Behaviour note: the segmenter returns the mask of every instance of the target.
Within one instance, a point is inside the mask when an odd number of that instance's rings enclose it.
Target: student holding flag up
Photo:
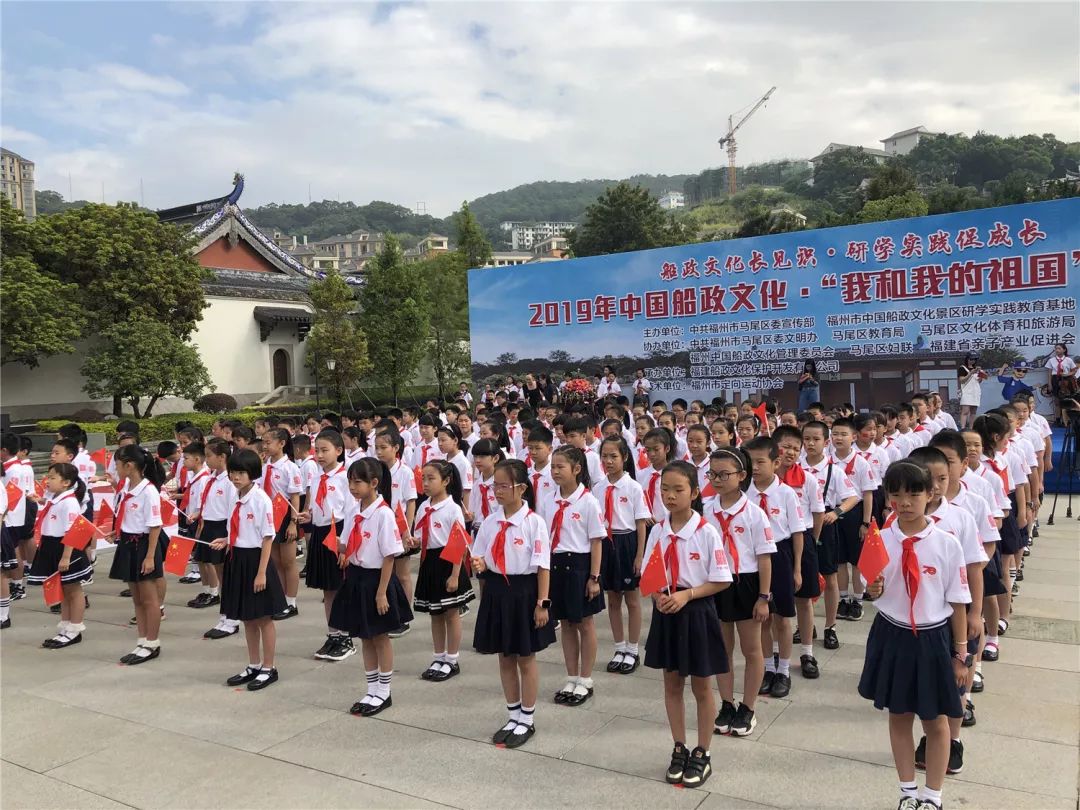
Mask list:
[[[859,558],[860,571],[868,578],[878,614],[870,630],[858,689],[861,696],[874,702],[876,708],[889,710],[889,736],[901,794],[898,810],[929,810],[942,807],[942,787],[950,752],[949,719],[963,716],[959,687],[965,683],[971,657],[967,650],[967,623],[965,607],[971,600],[961,542],[926,518],[927,505],[934,496],[934,484],[928,467],[912,460],[893,461],[884,476],[884,488],[897,519],[881,533],[879,549],[876,528],[872,526],[867,551]],[[913,724],[918,715],[926,738],[926,784],[919,790],[916,781]]]
[[[430,614],[433,649],[433,661],[420,677],[425,680],[441,682],[460,674],[459,655],[462,633],[461,615],[463,607],[475,598],[468,571],[463,564],[467,546],[464,517],[461,506],[462,492],[460,476],[455,466],[444,460],[433,460],[422,467],[422,484],[427,499],[419,509],[412,534],[419,539],[421,556],[413,605],[413,610]]]
[[[42,644],[44,648],[59,649],[82,641],[84,610],[85,605],[82,585],[92,579],[93,569],[84,549],[88,541],[84,541],[81,549],[64,543],[64,538],[82,515],[86,488],[75,466],[69,463],[59,463],[50,465],[46,478],[46,498],[38,514],[35,536],[41,539],[27,581],[32,585],[42,585],[51,576],[59,572],[63,593],[61,616],[57,634]],[[83,519],[93,537],[93,526]]]
[[[258,691],[278,681],[278,673],[274,665],[277,632],[272,617],[284,608],[285,602],[281,584],[270,558],[275,535],[271,497],[254,483],[262,476],[262,465],[257,453],[248,449],[240,449],[228,456],[227,471],[233,488],[228,511],[227,537],[213,540],[212,548],[225,553],[222,579],[223,611],[228,621],[244,623],[249,662],[244,671],[227,679],[227,685],[234,687],[246,684],[248,691]]]

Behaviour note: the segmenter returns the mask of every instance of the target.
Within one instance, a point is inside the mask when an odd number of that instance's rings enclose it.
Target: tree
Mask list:
[[[904,194],[892,196],[879,200],[870,200],[856,216],[856,221],[861,223],[882,221],[923,216],[927,214],[928,208],[926,200],[916,191],[910,191]]]
[[[856,210],[860,201],[857,198],[858,187],[864,179],[872,175],[877,165],[877,158],[860,148],[843,148],[826,155],[816,164],[813,175],[813,185],[810,190],[813,197],[826,199],[837,209]]]
[[[498,355],[495,360],[495,364],[501,366],[511,366],[518,362],[518,358],[515,352],[505,352]]]
[[[903,166],[896,162],[889,162],[876,167],[867,186],[865,196],[867,200],[877,200],[892,196],[904,194],[917,188],[914,174]]]
[[[974,186],[959,187],[943,183],[930,188],[926,193],[929,214],[949,213],[976,209],[988,206],[990,202],[988,198],[983,197]]]
[[[762,204],[750,210],[740,226],[732,235],[736,238],[752,237],[792,232],[805,229],[805,223],[798,218],[795,212],[787,210],[778,210],[774,213]]]
[[[586,209],[582,224],[568,235],[570,247],[575,256],[582,257],[648,249],[682,244],[690,241],[690,236],[684,227],[667,215],[646,188],[620,183],[606,191]]]
[[[425,298],[430,307],[430,323],[427,344],[427,355],[436,379],[440,401],[443,401],[454,380],[468,372],[471,359],[468,346],[469,324],[467,281],[467,267],[472,266],[463,254],[460,241],[458,250],[449,254],[436,256],[415,265],[426,286]]]
[[[60,193],[50,190],[36,190],[35,195],[35,204],[38,216],[42,216],[56,213],[74,208],[79,208],[90,204],[87,200],[82,200],[67,202]]]
[[[570,364],[572,361],[571,353],[565,350],[557,349],[551,351],[548,356],[549,361],[554,365],[563,366]]]
[[[467,269],[481,267],[490,262],[492,255],[492,247],[475,217],[470,210],[467,202],[463,202],[459,211],[452,216],[456,230],[457,250],[463,258]]]
[[[42,357],[75,351],[73,343],[80,336],[83,326],[83,314],[77,303],[78,287],[73,284],[65,284],[42,272],[34,257],[37,242],[35,224],[26,222],[22,212],[13,208],[5,195],[0,195],[0,302],[0,364],[22,363],[34,369]]]
[[[388,386],[396,403],[402,387],[410,381],[420,365],[428,335],[430,309],[425,297],[425,285],[415,267],[404,263],[400,246],[396,238],[388,237],[383,248],[367,266],[366,282],[360,293],[360,324],[367,337],[373,376],[381,383]]]
[[[356,384],[369,367],[367,338],[357,325],[355,312],[356,304],[351,291],[338,270],[331,269],[320,279],[311,283],[309,291],[315,312],[313,325],[306,339],[307,351],[305,363],[318,379],[320,374],[332,378],[335,398],[340,400],[341,393]],[[328,365],[331,359],[335,368],[330,372]]]
[[[100,338],[90,351],[81,369],[85,382],[83,390],[93,399],[119,395],[130,405],[136,418],[149,417],[155,404],[163,396],[176,396],[195,401],[211,384],[210,377],[194,346],[175,335],[162,325],[143,315],[105,325],[100,331]],[[149,397],[145,412],[139,413],[142,397]]]

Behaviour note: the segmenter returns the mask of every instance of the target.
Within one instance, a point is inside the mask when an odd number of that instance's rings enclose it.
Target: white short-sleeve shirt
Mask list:
[[[830,462],[827,457],[815,464],[811,464],[804,460],[802,464],[804,471],[809,477],[813,477],[818,484],[824,506],[828,509],[835,507],[851,497],[860,495],[851,479],[844,472],[843,466]],[[829,473],[830,464],[833,469],[830,477]]]
[[[350,497],[350,505],[344,517],[344,526],[339,539],[339,546],[347,549],[354,530],[359,531],[361,535],[360,547],[347,557],[349,563],[363,568],[374,569],[381,568],[387,557],[396,557],[402,554],[404,550],[393,511],[381,496],[377,496],[365,509],[358,500]]]
[[[550,541],[548,529],[542,517],[524,505],[508,518],[500,507],[482,523],[473,546],[472,554],[483,558],[489,570],[509,576],[535,574],[538,568],[550,569]],[[497,567],[492,553],[492,549],[504,522],[509,524],[506,528],[504,548],[505,556],[505,572]]]
[[[919,588],[913,605],[915,622],[919,626],[934,626],[948,620],[952,614],[952,604],[965,604],[971,602],[963,551],[958,539],[928,521],[928,525],[914,537],[919,538],[913,547],[919,562],[920,574]],[[895,624],[909,626],[909,611],[912,606],[904,580],[901,566],[904,535],[897,523],[882,530],[881,535],[889,560],[883,572],[884,590],[874,606]]]
[[[47,498],[45,503],[41,504],[39,508],[39,515],[47,510],[43,518],[39,517],[41,524],[39,528],[41,536],[62,538],[73,525],[78,516],[82,514],[83,509],[75,494],[76,489],[72,488],[54,497]]]
[[[600,507],[602,520],[612,533],[623,533],[635,530],[639,519],[648,520],[650,516],[641,485],[633,478],[624,472],[613,485],[606,476],[595,483],[593,491]],[[611,490],[610,503],[610,514],[608,509],[609,493]]]
[[[259,479],[260,485],[268,483],[268,486],[263,487],[267,494],[272,500],[275,494],[280,493],[287,499],[290,495],[304,492],[305,488],[299,467],[284,454],[278,461],[269,461],[264,462],[263,476]]]
[[[234,486],[232,490],[229,507],[230,544],[238,548],[261,548],[266,538],[274,538],[273,509],[271,497],[258,486],[252,486],[245,495],[240,496]],[[235,538],[231,537],[231,518],[239,506],[239,529]]]
[[[548,524],[549,534],[554,553],[587,553],[591,551],[591,540],[606,538],[606,531],[601,518],[600,506],[591,492],[579,484],[575,491],[568,497],[564,498],[560,492],[553,498],[544,503],[541,515]],[[559,527],[557,547],[554,520],[561,510],[563,516]]]
[[[970,514],[975,524],[979,540],[983,545],[1000,542],[1000,533],[990,509],[989,504],[962,480],[959,492],[949,503],[953,506],[959,508]]]
[[[650,464],[647,468],[637,470],[636,477],[643,490],[646,504],[654,521],[659,523],[666,519],[668,512],[663,503],[661,492],[661,477],[662,471],[654,468]]]
[[[799,503],[799,499],[794,490],[774,475],[773,480],[764,490],[760,490],[752,480],[744,496],[766,513],[774,540],[789,539],[794,533],[803,531],[806,517]],[[762,506],[763,502],[767,506],[767,510]]]
[[[311,513],[312,525],[320,527],[330,526],[332,516],[337,522],[351,509],[355,500],[349,491],[345,465],[339,465],[328,471],[322,469],[309,485],[306,507]],[[326,477],[326,493],[321,505],[317,500],[318,490],[324,476]]]
[[[980,538],[978,529],[973,518],[969,512],[951,503],[943,498],[938,509],[928,516],[939,528],[955,536],[960,542],[964,556],[964,562],[968,565],[986,563],[988,558]]]
[[[871,492],[879,487],[880,481],[875,474],[872,466],[868,463],[853,448],[846,459],[840,459],[834,455],[834,461],[843,472],[854,484],[859,493]]]
[[[735,504],[728,508],[721,507],[719,495],[712,498],[704,505],[704,514],[710,525],[714,527],[726,552],[729,567],[734,574],[758,572],[758,555],[772,554],[776,552],[775,541],[769,519],[760,508],[743,494]],[[730,521],[728,535],[724,536],[721,516]]]
[[[733,578],[726,553],[717,530],[697,512],[691,511],[690,518],[678,532],[673,532],[667,518],[656,524],[649,533],[644,555],[645,560],[650,559],[654,547],[659,545],[661,556],[665,554],[669,546],[674,543],[679,566],[677,580],[673,584],[679,588],[699,587],[708,582],[731,582]],[[674,572],[667,570],[668,582],[672,582]]]
[[[452,527],[456,524],[460,524],[461,528],[465,530],[465,523],[462,510],[449,496],[437,503],[433,503],[429,498],[417,511],[416,520],[414,524],[414,536],[422,539],[425,525],[426,526],[428,550],[446,547]]]
[[[127,486],[118,496],[115,513],[118,517],[122,506],[124,511],[121,531],[126,534],[146,534],[151,528],[162,527],[160,492],[146,479],[142,479],[136,486],[132,487],[129,481]]]
[[[220,471],[204,481],[198,495],[199,516],[203,521],[210,520],[215,521],[226,520],[229,516],[229,510],[235,495],[235,488],[228,476],[227,471]]]

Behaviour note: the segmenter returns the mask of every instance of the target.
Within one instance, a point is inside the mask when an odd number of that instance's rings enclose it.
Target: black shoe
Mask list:
[[[897,806],[897,810],[919,810],[920,806],[920,802],[916,797],[903,796]]]
[[[983,650],[981,654],[981,660],[985,662],[995,662],[999,660],[999,649],[995,646],[988,645]]]
[[[0,621],[0,629],[7,629],[11,627],[11,623],[10,618]]]
[[[974,673],[972,686],[970,691],[973,693],[981,693],[984,689],[984,679],[981,672],[977,671]]]
[[[355,654],[355,649],[352,640],[347,636],[334,636],[334,645],[322,656],[324,660],[338,661],[342,661]]]
[[[150,654],[145,656],[130,654],[122,659],[122,663],[129,665],[137,665],[157,658],[160,654],[160,647],[155,647],[149,650]]]
[[[284,620],[297,616],[299,612],[297,606],[293,605],[288,605],[283,610],[273,615],[273,620],[277,621]]]
[[[758,695],[766,695],[770,694],[772,686],[776,673],[767,671],[764,674],[761,685],[760,684]]]
[[[835,650],[839,648],[840,644],[834,627],[826,627],[824,630],[824,635],[823,646],[829,650]]]
[[[848,599],[841,599],[838,605],[837,618],[845,620],[849,619],[849,612],[850,608]]]
[[[247,684],[248,691],[258,691],[267,687],[277,682],[279,677],[276,668],[272,668],[268,671],[264,669],[259,671],[254,679]]]
[[[1023,551],[1023,556],[1026,557],[1030,556],[1031,552],[1030,547],[1025,547]]]
[[[847,618],[851,621],[860,621],[863,617],[863,608],[860,602],[853,600],[850,604]]]
[[[512,720],[507,720],[509,721],[492,736],[492,743],[497,746],[505,744],[506,739],[513,731],[516,726],[516,721]]]
[[[671,784],[681,784],[689,758],[689,752],[682,743],[675,743],[671,757],[671,761],[665,777],[667,782]]]
[[[84,610],[89,609],[90,605],[88,597],[84,595]]]
[[[862,595],[862,600],[868,602],[874,601],[874,599],[868,591],[864,591]]]
[[[915,751],[914,762],[916,769],[921,770],[925,770],[926,764],[926,747],[927,743],[925,735],[920,740],[920,741]]]
[[[216,640],[229,637],[238,633],[239,628],[235,627],[230,631],[215,626],[204,633],[204,638],[214,640]]]
[[[56,614],[61,614],[61,603],[56,603],[58,604],[51,605],[49,609],[51,613]]]
[[[953,775],[961,773],[963,769],[963,756],[964,750],[963,743],[958,740],[950,740],[950,751],[946,774]]]
[[[730,730],[731,735],[742,737],[749,736],[753,731],[756,726],[756,721],[753,710],[749,709],[745,704],[740,703]]]
[[[693,749],[685,767],[682,778],[683,787],[695,788],[703,784],[709,777],[712,771],[710,758],[704,749],[699,746]]]
[[[313,654],[316,659],[325,659],[327,655],[333,648],[336,644],[336,637],[332,635],[328,635],[323,645]]]
[[[817,679],[820,673],[816,659],[810,655],[804,655],[800,657],[801,667],[801,672],[803,677],[809,679]]]
[[[298,575],[300,579],[302,579],[306,578],[307,569],[305,565],[300,571]]]
[[[227,679],[226,684],[232,687],[240,686],[253,681],[258,675],[261,669],[257,666],[248,666],[244,671]]]
[[[529,740],[535,734],[536,730],[534,725],[525,726],[519,722],[513,732],[507,736],[504,743],[505,747],[510,749],[519,747]],[[526,731],[520,731],[523,727]]]
[[[1037,523],[1033,527],[1031,533],[1031,538],[1039,538],[1039,527]]]
[[[800,631],[796,629],[793,634],[793,637],[792,641],[793,645],[801,645],[801,636]]]
[[[189,608],[204,608],[212,605],[216,605],[220,603],[220,596],[216,596],[206,592],[202,592],[186,603]]]
[[[1022,568],[1017,571],[1015,578],[1015,582],[1020,582],[1024,581],[1024,573]]]
[[[118,595],[123,598],[127,598],[131,597],[131,590],[126,588],[121,591]]]
[[[1011,590],[1011,596],[1018,596],[1020,592],[1019,584],[1014,581]]]
[[[377,703],[369,702],[361,706],[359,714],[364,717],[369,717],[374,716],[380,713],[384,710],[392,706],[392,697],[388,695],[385,699],[378,697],[373,697],[372,701],[380,701]]]
[[[623,661],[618,670],[619,674],[627,675],[635,672],[639,665],[639,655],[633,653],[627,652],[623,654]]]
[[[976,725],[977,721],[975,716],[973,704],[967,700],[964,710],[963,718],[961,723],[962,727],[971,727]]]
[[[389,637],[392,639],[396,639],[405,635],[411,631],[411,627],[409,623],[405,623],[395,630],[388,633]]]
[[[723,700],[721,707],[714,724],[714,733],[719,734],[729,734],[736,715],[736,708],[733,703]]]
[[[201,582],[201,573],[197,570],[192,570],[178,579],[179,583],[184,584],[193,584]]]
[[[428,679],[434,682],[443,682],[459,674],[460,672],[460,666],[458,663],[444,662],[440,662],[440,666],[433,673]],[[444,670],[443,667],[448,667],[448,670]]]
[[[785,675],[781,673],[777,673],[774,678],[771,686],[770,695],[774,698],[783,698],[789,696],[791,685],[791,680],[789,675]]]

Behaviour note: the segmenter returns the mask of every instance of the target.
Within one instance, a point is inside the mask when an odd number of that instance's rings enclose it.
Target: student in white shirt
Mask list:
[[[400,582],[394,573],[395,560],[404,550],[394,514],[389,502],[392,486],[390,471],[381,461],[365,457],[348,468],[348,506],[343,520],[344,532],[338,536],[338,564],[346,570],[342,585],[335,595],[329,617],[329,625],[361,639],[368,692],[349,709],[352,714],[367,717],[376,715],[391,706],[391,678],[394,664],[391,632],[411,622],[413,615]]]
[[[704,490],[708,483],[708,475],[711,446],[711,438],[708,428],[702,425],[693,425],[687,429],[685,440],[688,452],[688,461],[698,470],[699,489]]]
[[[862,543],[874,514],[875,493],[881,482],[874,472],[873,467],[860,456],[854,447],[857,431],[855,423],[852,419],[841,418],[834,421],[832,428],[833,460],[862,494],[862,507],[844,515],[839,524],[840,550],[838,572],[838,584],[840,592],[839,618],[854,621],[861,620],[863,614],[862,599],[864,588],[857,564],[861,554]],[[850,596],[848,591],[849,581],[851,587]]]
[[[652,384],[645,376],[645,372],[643,368],[638,368],[635,372],[635,378],[631,386],[633,393],[633,404],[641,403],[647,406],[652,388]]]
[[[634,468],[629,448],[625,441],[618,436],[605,439],[601,444],[600,455],[605,474],[593,487],[606,530],[601,563],[601,584],[605,592],[615,651],[607,666],[608,673],[631,674],[638,668],[640,655],[639,648],[642,618],[638,587],[646,537],[646,525],[651,516],[645,503],[643,490],[633,476]],[[622,616],[623,602],[627,611],[627,625],[625,633]]]
[[[235,493],[227,472],[227,463],[232,450],[230,445],[224,438],[211,438],[205,446],[205,459],[209,474],[192,492],[193,511],[188,514],[197,525],[196,536],[200,542],[195,545],[193,558],[199,567],[203,584],[214,596],[222,581],[224,558],[224,551],[214,548],[212,542],[228,535],[229,507]],[[219,619],[216,625],[204,633],[204,638],[221,639],[239,632],[239,622],[229,620],[219,606]],[[221,603],[221,597],[216,602],[208,601],[203,605],[192,602],[191,607],[202,607]]]
[[[534,502],[527,469],[522,461],[508,459],[497,466],[494,477],[496,495],[500,508],[489,516],[481,526],[471,551],[474,570],[484,581],[474,634],[474,648],[481,654],[498,654],[500,673],[509,719],[493,736],[494,744],[516,749],[535,734],[534,715],[539,686],[539,671],[535,655],[555,641],[554,623],[550,618],[550,537],[544,520],[532,510]]]
[[[156,580],[162,578],[164,550],[159,540],[162,524],[160,495],[157,487],[163,483],[164,473],[154,456],[135,444],[117,449],[115,456],[118,475],[127,481],[127,487],[117,493],[114,528],[111,541],[117,544],[110,571],[110,578],[124,581],[131,590],[137,622],[138,640],[134,651],[120,659],[122,664],[137,665],[158,657],[160,653],[159,635],[161,610]]]
[[[602,399],[608,396],[619,396],[622,392],[621,387],[617,381],[614,371],[609,371],[604,377],[598,385],[596,394],[598,399]]]
[[[391,424],[384,428],[377,428],[377,435],[374,442],[375,457],[391,471],[391,496],[387,501],[394,513],[396,522],[405,550],[395,563],[395,573],[411,605],[413,598],[413,583],[410,557],[420,552],[419,544],[414,542],[410,530],[416,515],[418,497],[415,472],[402,462],[402,456],[406,449],[403,438]],[[396,628],[391,637],[396,638],[408,631],[407,627]]]
[[[868,586],[878,611],[867,642],[865,661],[858,688],[861,696],[872,701],[877,709],[888,709],[889,732],[900,786],[901,804],[911,798],[910,807],[942,807],[941,793],[950,753],[949,718],[962,718],[963,710],[958,687],[964,683],[968,672],[966,605],[971,602],[962,547],[956,538],[936,528],[924,514],[934,488],[928,470],[918,463],[903,460],[890,465],[883,484],[898,520],[880,533],[888,559],[881,576]],[[912,730],[917,715],[927,738],[925,787],[917,787]]]
[[[446,424],[437,429],[437,434],[438,445],[443,458],[457,467],[462,484],[462,496],[465,506],[465,519],[471,521],[475,518],[468,506],[471,501],[471,491],[474,485],[472,467],[465,453],[468,448],[461,435],[459,428],[454,424]]]
[[[232,453],[228,458],[227,471],[232,486],[226,536],[215,539],[212,544],[216,550],[226,551],[222,578],[223,610],[228,620],[244,622],[249,662],[244,671],[227,679],[227,685],[234,687],[246,684],[248,691],[258,691],[276,682],[279,675],[275,667],[276,631],[273,616],[286,608],[285,596],[275,568],[271,563],[271,551],[276,533],[271,496],[255,483],[263,476],[262,464],[256,452],[245,448]]]
[[[491,439],[481,439],[471,449],[472,460],[477,473],[473,485],[468,502],[465,506],[472,517],[472,527],[475,531],[490,514],[499,508],[495,497],[493,477],[496,465],[505,459],[502,449]]]
[[[296,558],[297,543],[299,532],[300,497],[307,489],[303,476],[294,459],[292,441],[287,430],[276,428],[265,431],[262,441],[267,457],[261,481],[263,489],[272,501],[277,494],[289,502],[289,507],[275,531],[274,543],[271,550],[271,557],[284,591],[286,606],[274,619],[284,620],[298,615],[297,599],[299,584],[299,571]]]
[[[532,464],[528,468],[530,482],[538,510],[546,499],[554,497],[556,486],[551,476],[550,460],[554,438],[550,430],[540,425],[532,428],[529,435],[528,450]]]
[[[551,545],[551,571],[550,596],[552,601],[551,616],[561,623],[562,647],[568,678],[566,684],[555,695],[555,702],[578,707],[592,696],[594,686],[592,676],[597,650],[596,628],[592,617],[603,610],[604,606],[600,577],[603,541],[607,535],[601,521],[599,504],[589,490],[590,485],[584,452],[577,448],[566,446],[554,452],[551,459],[552,477],[558,488],[555,497],[542,504],[540,513],[548,525]]]
[[[675,460],[675,442],[673,434],[667,428],[657,427],[646,432],[643,442],[649,466],[637,470],[636,477],[643,490],[646,504],[650,512],[650,523],[663,522],[667,515],[660,489],[662,472],[668,464]]]
[[[646,647],[645,666],[663,671],[665,706],[674,747],[666,776],[667,782],[693,788],[702,785],[711,775],[710,747],[714,728],[710,726],[716,706],[711,679],[730,670],[715,597],[731,585],[732,573],[719,533],[697,510],[701,508],[696,470],[686,462],[674,461],[663,470],[661,488],[666,517],[652,528],[645,547],[646,568],[661,560],[664,588],[651,594],[654,605]],[[691,751],[687,750],[684,693],[688,676],[696,705],[697,746]]]

